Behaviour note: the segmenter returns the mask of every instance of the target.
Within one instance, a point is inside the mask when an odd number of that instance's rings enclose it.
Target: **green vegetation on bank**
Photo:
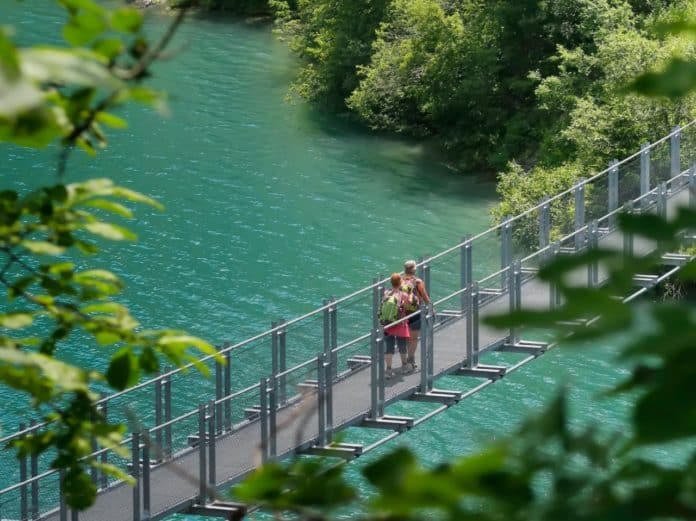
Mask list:
[[[663,70],[674,55],[685,60],[696,58],[696,46],[688,36],[658,33],[654,27],[696,15],[696,0],[351,0],[176,0],[213,9],[271,13],[303,64],[290,90],[296,95],[334,111],[346,111],[371,128],[436,140],[447,151],[450,162],[460,170],[499,173],[502,204],[495,217],[514,214],[539,201],[540,190],[522,188],[543,186],[561,190],[583,177],[605,168],[611,159],[628,156],[640,145],[695,117],[696,96],[647,98],[626,92],[627,84],[640,73]]]

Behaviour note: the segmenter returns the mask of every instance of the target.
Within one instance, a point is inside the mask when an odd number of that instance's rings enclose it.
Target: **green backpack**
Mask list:
[[[401,298],[402,296],[401,291],[392,289],[385,291],[380,307],[378,315],[379,320],[382,325],[387,325],[394,322],[399,319],[402,312]]]

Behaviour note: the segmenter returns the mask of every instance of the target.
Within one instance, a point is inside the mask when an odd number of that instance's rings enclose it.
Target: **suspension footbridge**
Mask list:
[[[245,506],[219,500],[218,491],[238,481],[265,461],[303,453],[355,458],[482,389],[546,352],[547,344],[522,340],[520,330],[495,330],[483,324],[485,317],[523,308],[551,309],[562,304],[558,290],[536,276],[540,266],[559,255],[571,255],[597,245],[643,256],[657,250],[657,243],[624,234],[616,227],[620,211],[645,212],[670,217],[682,206],[696,207],[696,128],[694,121],[598,173],[483,232],[420,261],[417,267],[433,298],[433,305],[422,307],[418,372],[385,379],[382,329],[375,317],[386,280],[376,277],[371,285],[344,297],[326,299],[321,307],[297,319],[275,321],[269,330],[238,343],[220,347],[224,365],[210,357],[202,359],[213,377],[205,381],[196,370],[174,369],[125,391],[104,397],[98,406],[111,421],[125,421],[131,428],[123,443],[132,453],[128,459],[95,445],[92,458],[118,466],[133,476],[136,485],[132,487],[93,470],[92,477],[99,490],[95,504],[84,512],[71,511],[62,500],[59,472],[48,468],[48,455],[7,460],[14,483],[0,491],[0,518],[18,520],[145,521],[183,512],[229,519],[242,518]],[[663,255],[664,271],[636,276],[634,293],[619,296],[630,300],[675,273],[689,259],[682,254]],[[385,436],[368,445],[333,442],[337,432],[351,426],[384,430]],[[402,399],[436,404],[424,417],[389,416],[385,408]],[[596,263],[573,273],[576,285],[601,286],[608,275]],[[467,392],[437,388],[437,380],[446,374],[476,379]],[[491,350],[520,354],[512,365],[483,364],[480,357]],[[22,435],[41,431],[43,424],[24,425],[1,440],[3,445]],[[124,404],[137,404],[137,423],[122,412]],[[173,407],[173,396],[183,396],[191,409]]]

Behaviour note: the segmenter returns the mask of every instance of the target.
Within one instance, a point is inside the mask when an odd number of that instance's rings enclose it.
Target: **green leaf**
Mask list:
[[[33,323],[33,315],[29,313],[17,312],[12,312],[14,313],[0,314],[0,326],[11,329],[20,329],[30,325]]]
[[[145,346],[142,351],[139,358],[139,362],[141,369],[147,373],[153,373],[157,371],[159,367],[159,363],[158,359],[154,350],[151,346]]]
[[[194,336],[188,335],[171,335],[165,334],[156,341],[158,345],[167,347],[170,346],[191,346],[195,347],[203,353],[210,355],[215,355],[219,361],[224,362],[224,358],[219,353],[216,348],[206,341]]]
[[[19,78],[20,68],[15,46],[9,37],[9,29],[5,27],[0,27],[0,78],[4,77],[6,81],[11,82],[15,81]]]
[[[77,510],[83,510],[92,505],[95,499],[97,490],[95,484],[91,479],[89,475],[83,471],[70,471],[65,476],[63,481],[62,494],[64,494],[66,503]]]
[[[83,10],[71,16],[68,22],[63,28],[63,36],[68,43],[74,46],[82,46],[93,40],[103,32],[106,28],[106,24],[101,13],[88,10]]]
[[[652,72],[646,73],[638,77],[629,87],[631,89],[648,96],[665,96],[671,98],[677,98],[685,95],[692,91],[696,86],[696,62],[684,60],[683,58],[673,58],[662,72]]]
[[[124,206],[116,202],[104,199],[90,199],[81,204],[85,206],[101,209],[127,218],[132,218],[133,214],[131,210]]]
[[[120,226],[103,222],[93,222],[85,225],[85,228],[92,233],[110,240],[114,240],[118,241],[123,240],[136,240],[137,236],[130,231]]]
[[[118,78],[113,75],[105,65],[98,60],[99,56],[94,53],[87,55],[76,51],[53,48],[38,48],[34,47],[20,50],[21,69],[23,74],[26,78],[39,83],[47,82],[74,86],[99,87],[114,90],[121,88],[123,84]]]
[[[40,255],[49,255],[53,256],[62,254],[66,249],[53,243],[44,241],[40,241],[24,240],[20,244],[28,250],[35,254]]]
[[[106,373],[107,382],[116,390],[122,390],[135,384],[138,378],[138,362],[135,356],[130,349],[126,348],[116,353],[112,358]]]
[[[40,106],[44,100],[44,93],[32,83],[23,78],[11,81],[0,75],[0,117],[14,120],[13,119],[24,113]],[[5,137],[0,132],[0,138],[8,142],[11,136],[16,139],[15,132],[11,129]]]
[[[95,118],[97,122],[103,123],[113,128],[124,129],[128,126],[127,122],[123,119],[112,114],[104,112],[98,112]]]
[[[366,466],[362,472],[367,480],[383,492],[388,492],[398,490],[401,482],[405,475],[416,467],[416,462],[412,453],[407,448],[400,448]]]
[[[100,39],[94,42],[91,49],[96,53],[111,61],[124,52],[125,48],[122,41],[118,38],[103,38],[105,39]]]
[[[113,195],[119,197],[132,201],[146,204],[157,209],[161,211],[164,210],[164,206],[157,201],[145,195],[135,191],[119,186],[115,186],[113,190]]]
[[[119,342],[122,340],[121,336],[114,332],[106,330],[102,330],[95,333],[95,338],[99,345],[105,346],[106,345],[111,345]]]
[[[118,31],[126,33],[134,33],[140,30],[143,22],[143,17],[141,12],[134,8],[125,7],[118,9],[112,13],[111,23],[113,28]]]

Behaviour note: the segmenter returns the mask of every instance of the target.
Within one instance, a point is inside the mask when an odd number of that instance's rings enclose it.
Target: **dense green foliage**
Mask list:
[[[371,127],[436,138],[451,152],[451,156],[462,169],[502,170],[512,160],[528,168],[540,164],[549,169],[570,161],[579,170],[598,168],[614,157],[620,157],[640,143],[690,119],[695,100],[648,100],[622,96],[626,82],[637,73],[662,67],[674,53],[686,58],[695,56],[693,45],[684,38],[659,36],[645,30],[657,21],[673,19],[674,11],[695,10],[692,1],[526,0],[497,0],[486,2],[471,0],[364,0],[340,3],[334,0],[303,0],[285,10],[283,26],[305,64],[293,88],[304,97],[336,107],[346,107]]]
[[[118,391],[136,383],[142,373],[155,373],[164,358],[179,366],[215,349],[207,343],[178,330],[145,330],[127,308],[115,300],[124,283],[108,269],[108,261],[97,255],[104,241],[134,241],[135,235],[121,224],[132,216],[131,203],[144,203],[161,209],[161,205],[143,194],[117,185],[107,178],[75,183],[66,182],[66,164],[71,151],[77,146],[91,155],[106,144],[104,127],[123,128],[127,123],[109,111],[133,99],[159,108],[163,102],[162,95],[141,85],[151,63],[156,60],[184,15],[178,14],[166,35],[153,46],[141,34],[142,13],[127,6],[110,11],[89,0],[59,0],[67,15],[63,31],[66,46],[16,48],[10,28],[0,28],[0,140],[37,148],[58,141],[62,149],[55,172],[46,172],[50,184],[27,193],[6,185],[0,191],[0,285],[5,293],[0,320],[0,383],[28,394],[48,426],[13,442],[20,454],[54,453],[53,467],[65,469],[64,491],[68,504],[81,509],[93,502],[96,488],[87,471],[90,465],[125,479],[119,469],[87,458],[92,451],[92,440],[123,455],[119,443],[126,426],[109,424],[96,406],[96,382]],[[89,367],[76,367],[61,361],[61,345],[77,339],[112,358],[104,373]]]

